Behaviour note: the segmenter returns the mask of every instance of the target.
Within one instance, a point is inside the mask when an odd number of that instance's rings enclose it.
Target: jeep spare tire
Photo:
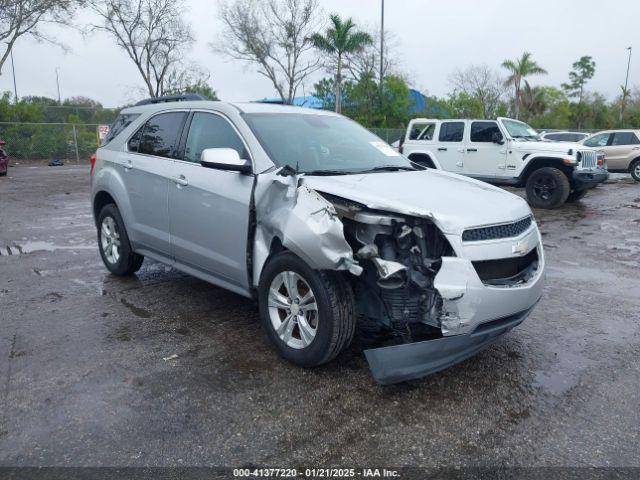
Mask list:
[[[527,198],[531,206],[538,208],[551,209],[556,208],[564,204],[569,196],[571,188],[568,180],[566,176],[561,170],[551,167],[546,167],[534,171],[529,177],[526,183],[526,188]]]

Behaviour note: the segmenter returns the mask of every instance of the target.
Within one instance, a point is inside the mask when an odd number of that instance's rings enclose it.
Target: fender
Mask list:
[[[557,152],[539,152],[530,154],[521,152],[513,152],[520,156],[521,165],[516,165],[516,169],[510,171],[521,181],[525,181],[531,173],[536,169],[548,166],[557,168],[570,175],[576,163],[572,165],[564,162],[568,155]],[[515,163],[516,159],[508,159],[506,164]],[[527,157],[522,160],[525,155]]]
[[[96,196],[100,192],[107,192],[113,199],[126,225],[130,225],[133,220],[130,215],[132,211],[128,192],[120,175],[110,161],[104,161],[103,167],[96,172],[93,180],[92,191],[92,211],[94,206]],[[132,243],[135,243],[134,232],[127,232]]]

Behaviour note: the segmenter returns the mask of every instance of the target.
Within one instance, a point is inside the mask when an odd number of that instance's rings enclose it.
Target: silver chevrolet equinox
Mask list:
[[[324,111],[257,103],[233,104],[181,96],[146,100],[121,112],[91,163],[92,205],[97,229],[100,254],[107,269],[115,275],[130,275],[140,269],[145,256],[257,301],[264,330],[279,355],[299,366],[310,367],[329,362],[351,343],[357,325],[362,327],[366,358],[376,382],[386,384],[429,375],[471,356],[523,321],[541,297],[544,277],[544,258],[540,232],[525,200],[477,180],[416,166],[374,135],[348,118]]]

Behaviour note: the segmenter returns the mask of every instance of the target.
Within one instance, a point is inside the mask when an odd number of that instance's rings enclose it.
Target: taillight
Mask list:
[[[95,153],[91,155],[90,160],[90,175],[94,174],[93,173],[97,157]]]
[[[604,157],[598,157],[597,160],[597,166],[599,167],[603,167],[604,165]]]

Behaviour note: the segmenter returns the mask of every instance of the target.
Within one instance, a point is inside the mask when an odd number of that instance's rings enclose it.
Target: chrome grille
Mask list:
[[[462,240],[470,242],[475,241],[481,241],[515,237],[526,231],[531,225],[533,217],[529,216],[515,222],[485,227],[474,228],[465,230],[462,235]]]
[[[590,151],[584,150],[578,152],[578,160],[580,163],[581,168],[586,169],[591,168],[595,168],[597,165],[597,155],[595,151]]]

